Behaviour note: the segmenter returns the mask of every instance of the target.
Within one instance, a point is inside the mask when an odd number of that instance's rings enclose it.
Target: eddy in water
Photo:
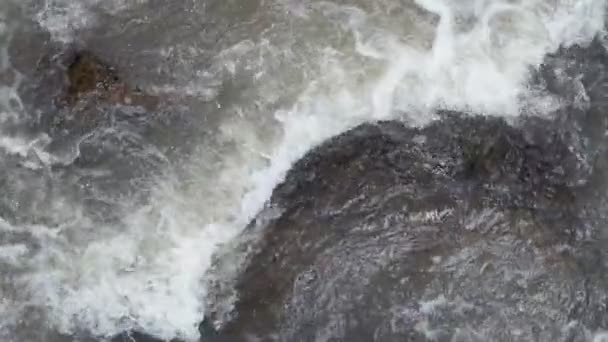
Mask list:
[[[382,341],[600,341],[606,338],[605,230],[606,224],[606,93],[608,56],[604,33],[605,1],[476,1],[406,0],[356,1],[125,1],[10,0],[0,4],[0,340],[9,341]]]

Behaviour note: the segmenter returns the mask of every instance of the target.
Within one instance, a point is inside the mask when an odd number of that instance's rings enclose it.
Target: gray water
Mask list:
[[[207,282],[220,275],[207,273],[215,251],[238,235],[265,203],[294,161],[322,141],[361,123],[392,118],[417,127],[431,122],[439,108],[513,119],[522,114],[544,116],[563,105],[557,97],[528,85],[531,74],[549,52],[574,44],[585,44],[604,30],[605,0],[446,1],[434,0],[329,1],[251,0],[206,1],[100,0],[6,0],[0,4],[0,154],[2,189],[0,200],[0,340],[10,341],[45,341],[52,331],[67,335],[82,333],[105,337],[136,328],[163,338],[198,339],[197,327],[207,310]],[[98,108],[61,109],[52,101],[61,94],[60,57],[74,49],[86,49],[116,68],[126,83],[160,99],[161,105],[153,110],[101,103]],[[104,118],[89,127],[49,127],[50,118],[84,114]],[[234,299],[227,299],[222,305],[230,308]]]

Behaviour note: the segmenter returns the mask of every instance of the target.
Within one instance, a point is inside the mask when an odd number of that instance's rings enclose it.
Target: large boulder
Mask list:
[[[557,340],[568,336],[581,342],[589,332],[608,327],[605,257],[600,242],[605,218],[591,178],[605,178],[604,170],[585,166],[566,139],[551,129],[551,121],[531,119],[515,128],[498,119],[447,114],[445,118],[422,129],[407,128],[397,121],[362,125],[319,146],[294,165],[283,183],[275,189],[267,210],[281,213],[264,224],[252,225],[250,234],[262,236],[237,283],[238,300],[235,307],[235,318],[224,326],[215,338],[225,341],[309,341],[347,341],[500,340]]]

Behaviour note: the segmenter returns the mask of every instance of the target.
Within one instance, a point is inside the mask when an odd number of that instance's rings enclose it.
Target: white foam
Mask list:
[[[47,309],[51,325],[67,333],[82,329],[101,335],[110,335],[126,329],[142,329],[165,339],[178,335],[188,340],[197,340],[197,325],[204,316],[206,291],[203,280],[217,246],[231,240],[257,214],[292,164],[315,145],[362,122],[399,117],[402,110],[410,113],[409,120],[416,124],[428,123],[433,109],[442,108],[466,110],[495,115],[516,115],[529,106],[543,107],[552,102],[529,93],[526,87],[529,67],[538,65],[546,52],[556,49],[559,45],[586,41],[603,27],[604,1],[461,1],[419,0],[417,4],[441,17],[434,36],[428,36],[429,15],[405,30],[417,39],[404,39],[402,26],[382,22],[382,13],[322,2],[293,8],[297,16],[282,19],[302,30],[287,31],[279,24],[244,44],[225,50],[218,70],[226,70],[230,77],[238,77],[238,65],[230,62],[233,54],[250,63],[257,77],[251,103],[228,104],[224,114],[232,110],[240,115],[228,116],[217,130],[220,137],[233,147],[221,152],[203,146],[194,155],[186,175],[177,176],[168,171],[151,192],[150,203],[144,206],[135,205],[118,227],[94,226],[79,209],[79,204],[64,199],[63,210],[70,211],[69,219],[57,226],[34,225],[10,228],[32,232],[41,246],[35,257],[24,262],[29,273],[20,286],[31,295],[31,302]],[[37,19],[59,41],[70,41],[76,31],[95,23],[88,6],[101,5],[97,0],[83,2],[47,0]],[[26,140],[5,136],[0,139],[0,147],[16,155],[26,155],[32,144]],[[202,96],[209,101],[218,96],[216,89],[185,81],[189,96]],[[268,116],[281,132],[274,137],[260,136],[256,130]],[[309,20],[326,24],[335,30],[306,37],[304,28],[311,27]],[[272,111],[281,93],[304,88],[296,98]],[[290,75],[302,73],[301,83],[286,88]],[[472,26],[460,27],[458,21],[462,18],[472,18]],[[155,88],[160,92],[182,91],[168,85]],[[121,5],[127,2],[109,1],[102,6]],[[429,326],[421,323],[420,329],[427,331]],[[294,40],[304,45],[300,51]],[[292,58],[302,64],[291,65]],[[281,63],[287,68],[275,70]],[[18,255],[18,249],[6,255]],[[353,40],[340,40],[349,35]]]
[[[0,245],[0,263],[4,262],[10,265],[16,265],[19,263],[19,259],[24,257],[28,251],[28,247],[23,244],[16,244],[7,246]]]
[[[97,24],[97,13],[94,11],[103,11],[108,14],[113,15],[138,5],[146,3],[148,0],[80,0],[76,1],[70,0],[44,0],[41,10],[37,13],[36,20],[43,28],[49,32],[54,40],[65,43],[71,43],[79,31],[89,28]]]
[[[419,311],[424,314],[427,315],[434,315],[439,308],[446,306],[448,302],[447,301],[444,295],[439,295],[437,298],[426,301],[420,303],[420,307]]]
[[[37,20],[41,26],[51,33],[53,39],[61,42],[68,43],[72,41],[74,33],[79,30],[91,26],[96,21],[87,8],[88,1],[68,1],[46,0],[41,11],[37,15]]]
[[[390,32],[383,31],[381,40],[376,35],[366,38],[358,24],[352,28],[358,38],[357,51],[366,56],[387,61],[386,71],[375,88],[374,102],[376,118],[388,118],[395,108],[424,113],[422,117],[415,118],[424,122],[428,120],[427,112],[435,108],[444,108],[496,115],[518,115],[524,107],[536,107],[542,109],[555,104],[529,93],[526,84],[529,68],[538,66],[547,52],[554,51],[561,44],[566,45],[588,41],[603,28],[604,1],[567,2],[525,1],[515,3],[510,1],[465,1],[418,0],[418,5],[441,17],[430,51],[406,44]],[[474,24],[462,32],[457,23],[460,17],[475,18]],[[473,6],[461,6],[466,2]]]
[[[593,337],[593,342],[604,342],[608,341],[608,333],[603,331],[599,332],[597,332]]]

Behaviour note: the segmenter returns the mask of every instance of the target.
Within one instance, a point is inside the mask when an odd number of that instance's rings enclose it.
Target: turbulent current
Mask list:
[[[605,32],[606,0],[0,0],[0,341],[14,342],[134,340],[245,341],[608,341],[608,295],[606,234],[608,211],[604,176],[608,103],[608,43]]]

